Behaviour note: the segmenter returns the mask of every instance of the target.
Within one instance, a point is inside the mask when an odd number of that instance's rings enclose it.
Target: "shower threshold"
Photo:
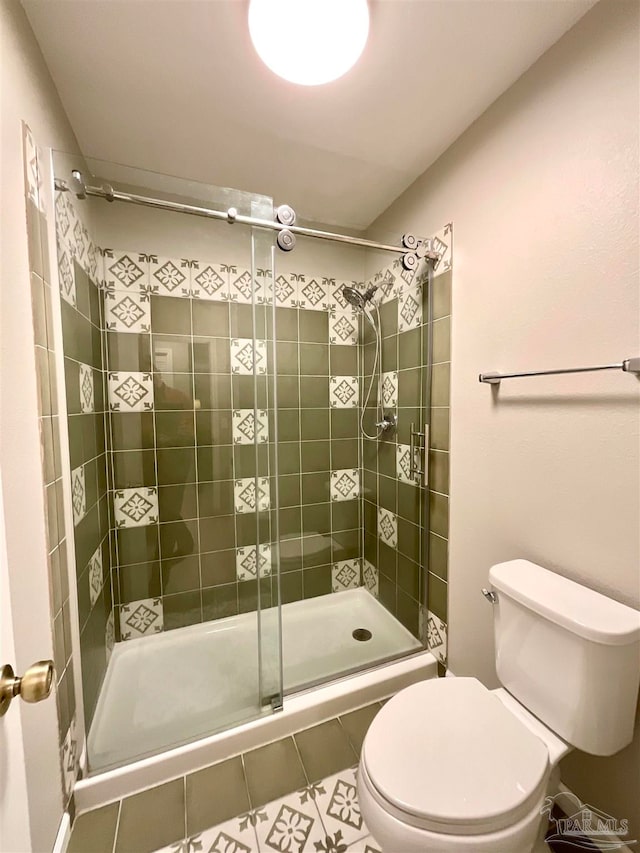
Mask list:
[[[262,643],[258,649],[257,613],[251,612],[116,644],[112,654],[89,733],[87,746],[91,773],[112,768],[246,722],[267,711],[258,704],[259,654],[265,664],[266,683],[274,679],[278,664],[277,609],[262,612]],[[360,588],[286,604],[282,608],[283,674],[286,694],[393,658],[419,651],[423,646],[365,589]],[[357,638],[360,628],[372,634],[365,642]]]

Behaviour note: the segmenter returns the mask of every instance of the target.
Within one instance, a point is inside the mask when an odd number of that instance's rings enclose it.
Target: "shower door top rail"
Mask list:
[[[632,357],[623,360],[622,362],[603,365],[536,371],[503,374],[499,373],[483,373],[479,374],[479,382],[489,384],[498,384],[504,379],[518,378],[536,376],[556,375],[613,370],[619,370],[626,372],[633,373],[640,376],[640,357]]]
[[[233,224],[237,223],[282,232],[288,232],[317,239],[329,240],[380,251],[416,255],[417,241],[412,235],[405,235],[401,246],[382,243],[348,235],[324,231],[297,225],[240,214],[232,207],[225,211],[217,210],[181,202],[177,202],[116,190],[108,182],[99,187],[86,185],[81,173],[74,170],[69,181],[55,177],[55,190],[63,192],[73,192],[80,200],[88,197],[101,198],[109,202],[116,201],[223,221]],[[435,262],[441,259],[440,253],[429,249],[421,251],[419,256]],[[410,266],[415,266],[417,259]]]

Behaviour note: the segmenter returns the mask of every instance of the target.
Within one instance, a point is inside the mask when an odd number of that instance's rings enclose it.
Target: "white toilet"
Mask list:
[[[640,672],[640,613],[635,610],[523,559],[492,566],[489,577],[494,593],[494,625],[497,674],[503,688],[488,690],[475,678],[442,678],[422,682],[402,690],[380,710],[364,739],[358,775],[359,805],[368,828],[386,853],[531,853],[545,831],[541,813],[545,797],[556,790],[559,760],[574,747],[595,755],[610,756],[632,741]]]

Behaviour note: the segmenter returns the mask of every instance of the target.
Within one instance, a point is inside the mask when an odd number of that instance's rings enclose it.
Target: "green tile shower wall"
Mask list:
[[[56,193],[56,226],[60,289],[60,305],[64,361],[64,379],[67,405],[66,424],[68,431],[76,581],[85,726],[88,730],[92,720],[113,643],[114,631],[110,537],[111,513],[108,483],[107,428],[103,326],[103,296],[99,287],[95,250],[86,227],[66,193]]]
[[[138,488],[157,489],[158,519],[141,527],[119,527],[115,532],[115,588],[119,605],[151,599],[161,603],[164,631],[257,608],[258,581],[238,574],[238,563],[258,542],[271,547],[270,558],[275,561],[275,524],[267,508],[258,514],[237,511],[233,484],[242,478],[267,477],[273,502],[278,489],[281,591],[283,603],[332,592],[332,564],[360,558],[359,500],[331,502],[330,481],[332,469],[359,469],[357,410],[329,408],[330,374],[357,376],[357,348],[329,343],[329,312],[297,308],[257,306],[255,337],[268,339],[275,311],[275,342],[267,340],[268,373],[258,376],[254,396],[254,377],[232,372],[231,339],[252,337],[254,317],[252,305],[154,295],[150,296],[149,329],[139,333],[107,330],[106,345],[110,375],[150,371],[154,381],[154,404],[143,412],[112,411],[110,417],[114,489],[123,490]],[[267,412],[262,444],[238,443],[241,433],[232,426],[241,409],[253,409],[255,403]],[[260,583],[261,607],[276,603],[275,578],[265,576]],[[274,348],[277,367],[275,408],[273,366]],[[274,440],[276,423],[278,430],[278,459],[276,464]]]
[[[252,307],[249,271],[220,264],[207,267],[208,284],[227,293],[201,292],[203,263],[107,249],[102,252],[104,312],[102,339],[107,386],[103,396],[108,413],[107,458],[113,508],[110,556],[116,639],[129,639],[276,604],[276,579],[268,568],[279,558],[281,596],[284,603],[362,584],[362,555],[374,572],[366,586],[418,637],[426,633],[425,586],[432,592],[432,614],[446,621],[446,556],[434,546],[428,578],[421,568],[424,556],[421,529],[425,492],[398,477],[397,445],[409,445],[408,424],[423,423],[424,327],[403,321],[396,296],[382,304],[383,370],[397,377],[395,406],[400,416],[398,434],[374,444],[360,441],[357,402],[358,376],[371,370],[373,344],[361,324],[362,346],[357,346],[358,335],[341,338],[335,323],[349,307],[335,303],[341,281],[305,278],[303,273],[277,277],[275,309],[261,281],[256,280],[258,305]],[[447,542],[440,519],[447,514],[448,455],[434,444],[431,506],[436,525],[430,537]],[[253,487],[255,476],[272,497],[256,514],[239,492],[239,480]],[[248,436],[242,437],[241,420],[257,406],[261,440],[256,447]],[[394,515],[397,536],[391,545],[379,540],[379,510]],[[243,352],[252,335],[265,344],[258,347],[259,373],[254,377]],[[433,351],[448,358],[448,339],[435,335]],[[410,291],[417,284],[395,264],[395,275]],[[434,367],[434,392],[448,385],[448,373],[437,380]],[[256,544],[260,563],[266,576],[256,580]],[[275,518],[276,493],[280,510]]]
[[[444,660],[446,653],[449,467],[449,388],[451,297],[451,230],[448,226],[442,235],[447,241],[447,261],[433,276],[416,273],[416,279],[408,283],[403,278],[402,268],[396,263],[372,278],[384,294],[380,310],[383,374],[391,374],[388,393],[383,393],[384,411],[397,415],[397,431],[375,442],[364,440],[362,477],[364,581],[370,569],[377,570],[379,600],[417,637],[427,644]],[[425,490],[401,475],[400,456],[409,449],[411,424],[421,433],[427,421],[430,426],[430,449],[428,455],[429,488]],[[364,383],[368,388],[375,355],[375,342],[371,331],[366,328],[364,340]],[[403,315],[406,291],[417,292],[422,308],[422,320],[419,324],[411,318],[411,311]],[[395,531],[390,543],[381,532],[380,511],[388,512],[395,521]],[[428,397],[428,348],[430,334],[433,358],[430,403]],[[375,432],[373,407],[365,415],[365,427],[369,433]],[[428,287],[433,288],[433,313],[431,323],[428,316]],[[429,500],[429,531],[423,529]],[[424,457],[421,453],[415,464],[424,465]],[[378,399],[375,382],[371,400]]]
[[[58,410],[56,361],[53,326],[53,299],[49,261],[48,228],[42,184],[42,156],[35,144],[29,129],[23,124],[23,139],[26,218],[35,351],[38,387],[39,422],[46,524],[51,621],[55,664],[55,692],[58,718],[62,784],[65,808],[71,793],[71,786],[77,769],[70,755],[74,753],[76,699],[71,638],[71,607],[67,563],[67,547],[63,495],[63,477],[60,442],[60,416]]]

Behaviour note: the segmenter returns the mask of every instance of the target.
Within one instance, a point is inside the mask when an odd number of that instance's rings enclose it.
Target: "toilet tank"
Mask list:
[[[494,627],[497,674],[501,683],[510,694],[563,739],[577,748],[595,755],[612,755],[632,741],[640,674],[640,612],[526,560],[514,560],[491,567],[489,577],[496,599],[494,606]]]

